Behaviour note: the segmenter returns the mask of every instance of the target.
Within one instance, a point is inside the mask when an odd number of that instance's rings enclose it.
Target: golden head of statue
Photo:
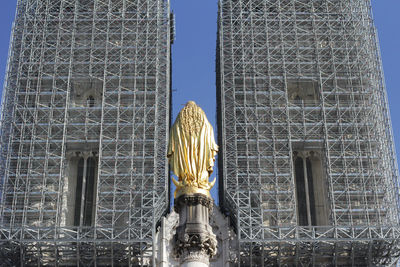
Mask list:
[[[194,194],[199,193],[211,198],[209,190],[215,185],[215,179],[209,183],[209,178],[212,173],[216,155],[218,151],[218,147],[215,142],[213,129],[206,116],[204,111],[192,101],[189,101],[180,112],[171,130],[170,134],[168,152],[168,158],[171,169],[178,178],[177,182],[173,177],[172,180],[176,186],[176,190],[173,196],[176,198],[184,194]]]

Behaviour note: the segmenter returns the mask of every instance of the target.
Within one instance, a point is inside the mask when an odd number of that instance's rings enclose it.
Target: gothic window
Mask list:
[[[322,170],[321,160],[312,153],[312,155],[304,153],[295,152],[294,163],[294,174],[296,189],[296,196],[298,221],[298,225],[303,226],[308,226],[327,225],[328,223],[327,201]]]
[[[81,205],[82,199],[82,188],[83,180],[84,162],[84,158],[80,158],[78,162],[78,166],[77,170],[76,181],[75,201],[75,205],[74,222],[74,226],[79,226],[80,224]]]
[[[96,182],[95,178],[97,170],[97,161],[95,157],[91,157],[87,158],[80,157],[77,164],[76,183],[75,193],[74,212],[74,218],[73,222],[74,226],[91,226],[93,223],[93,212],[95,207],[96,187]]]
[[[83,221],[83,226],[88,226],[92,225],[92,218],[94,203],[96,189],[95,191],[95,180],[96,164],[96,160],[93,158],[95,157],[91,157],[87,159],[87,170],[85,191],[84,200]]]

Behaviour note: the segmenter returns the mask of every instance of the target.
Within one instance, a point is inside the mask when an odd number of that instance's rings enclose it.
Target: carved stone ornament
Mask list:
[[[191,195],[182,195],[178,197],[175,201],[174,208],[175,212],[179,213],[183,206],[192,206],[201,205],[205,207],[209,210],[210,214],[212,212],[213,204],[213,200],[210,198],[201,194],[195,194]]]
[[[215,256],[217,251],[216,247],[217,243],[216,237],[213,233],[185,234],[181,233],[181,234],[176,233],[175,238],[175,256],[183,262],[198,261],[203,262],[207,264],[209,263],[209,258]]]

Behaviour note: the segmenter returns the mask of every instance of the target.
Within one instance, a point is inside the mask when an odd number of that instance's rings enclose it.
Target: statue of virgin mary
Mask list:
[[[171,169],[178,178],[177,182],[173,177],[172,179],[177,188],[175,192],[175,198],[183,194],[190,194],[199,193],[210,196],[209,191],[215,183],[215,179],[209,183],[209,178],[212,173],[215,160],[215,156],[218,151],[218,147],[215,142],[213,129],[204,112],[195,102],[189,101],[180,112],[171,130],[169,139],[168,156],[169,162]]]

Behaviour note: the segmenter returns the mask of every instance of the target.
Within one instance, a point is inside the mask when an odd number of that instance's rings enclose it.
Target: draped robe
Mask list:
[[[203,110],[192,101],[189,101],[179,114],[171,130],[168,149],[168,156],[171,169],[179,179],[180,186],[193,187],[203,189],[210,190],[214,183],[209,183],[208,179],[213,171],[215,156],[218,150],[217,144],[215,143],[213,129],[206,116]]]

